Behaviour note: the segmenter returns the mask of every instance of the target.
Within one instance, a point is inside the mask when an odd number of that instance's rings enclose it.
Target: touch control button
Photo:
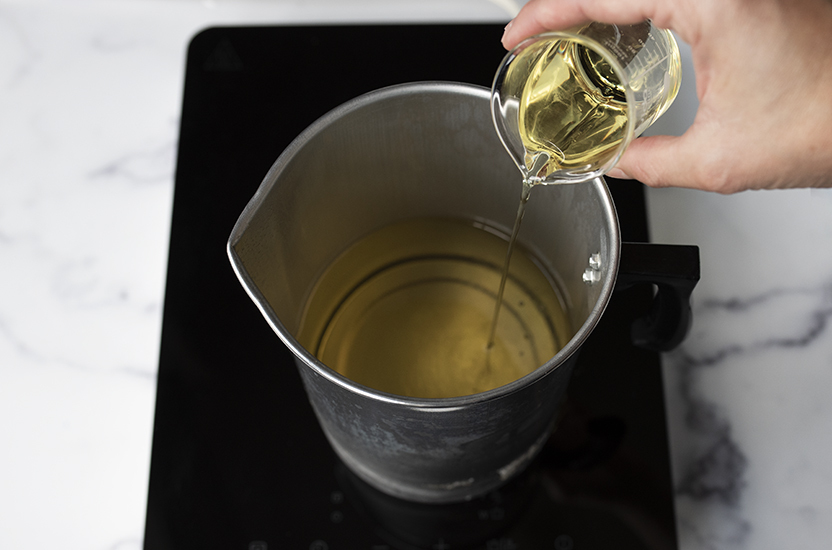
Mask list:
[[[565,535],[560,535],[555,539],[554,546],[555,550],[573,550],[574,546],[574,542],[571,536]]]

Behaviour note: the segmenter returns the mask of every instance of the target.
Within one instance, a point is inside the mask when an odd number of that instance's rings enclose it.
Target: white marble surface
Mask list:
[[[173,177],[186,44],[198,30],[213,24],[393,20],[507,20],[517,7],[515,1],[229,0],[0,0],[0,457],[0,548],[140,549],[142,542]],[[827,549],[832,536],[832,191],[756,192],[727,197],[680,190],[650,191],[650,215],[654,241],[699,244],[703,277],[694,295],[695,324],[688,340],[665,360],[681,549]],[[686,79],[679,105],[664,124],[671,133],[682,128],[696,110],[691,79]]]

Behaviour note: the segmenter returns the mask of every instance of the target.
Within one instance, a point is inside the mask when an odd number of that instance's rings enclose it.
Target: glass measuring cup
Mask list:
[[[681,62],[678,46],[671,32],[654,27],[649,20],[633,25],[613,25],[594,22],[569,31],[544,33],[524,40],[505,56],[494,78],[491,99],[492,116],[498,135],[527,182],[533,184],[578,183],[603,175],[613,167],[631,141],[649,127],[671,105],[677,94],[681,80]]]

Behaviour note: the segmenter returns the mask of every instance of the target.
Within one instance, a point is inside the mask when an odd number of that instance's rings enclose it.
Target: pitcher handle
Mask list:
[[[616,290],[622,290],[638,284],[653,284],[657,289],[648,314],[635,320],[631,327],[631,338],[634,345],[654,351],[667,351],[676,347],[682,342],[690,329],[692,319],[690,296],[700,277],[699,250],[698,246],[624,242],[622,246]]]

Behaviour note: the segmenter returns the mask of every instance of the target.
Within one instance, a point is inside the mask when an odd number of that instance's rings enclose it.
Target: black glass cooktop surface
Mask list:
[[[631,346],[628,324],[646,310],[651,290],[640,286],[616,293],[601,322],[580,354],[561,423],[534,465],[508,485],[484,497],[456,505],[420,505],[393,499],[365,485],[344,468],[328,445],[308,403],[291,355],[271,330],[236,279],[226,256],[225,243],[237,218],[280,152],[308,125],[331,108],[362,93],[391,84],[422,80],[449,80],[488,85],[504,52],[499,44],[502,24],[210,28],[193,39],[188,55],[178,157],[159,372],[144,549],[339,550],[450,550],[468,548],[487,550],[581,550],[676,549],[676,531],[659,355]],[[609,180],[626,241],[648,240],[642,187],[639,183]]]

